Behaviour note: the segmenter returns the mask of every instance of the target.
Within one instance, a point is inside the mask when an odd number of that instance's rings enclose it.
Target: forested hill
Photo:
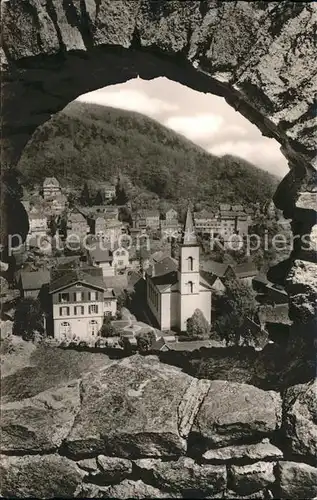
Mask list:
[[[53,117],[35,132],[20,161],[20,167],[25,176],[25,182],[30,185],[41,183],[46,176],[56,176],[61,183],[81,187],[86,179],[107,180],[120,171],[128,176],[139,188],[159,194],[160,198],[175,200],[182,198],[209,202],[211,206],[220,202],[243,202],[248,203],[263,202],[272,196],[278,181],[275,177],[261,170],[243,159],[227,155],[218,157],[208,153],[182,136],[163,126],[154,120],[138,113],[79,102],[72,102],[61,112]]]

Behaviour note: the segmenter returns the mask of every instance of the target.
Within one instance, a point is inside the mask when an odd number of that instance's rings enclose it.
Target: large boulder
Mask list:
[[[217,463],[232,462],[236,461],[241,463],[241,461],[248,462],[279,459],[283,458],[283,452],[265,438],[261,443],[230,446],[207,450],[202,457],[205,462]]]
[[[54,497],[65,498],[72,498],[82,479],[83,475],[82,471],[76,466],[76,463],[64,457],[52,454],[50,455],[27,455],[19,457],[2,455],[0,458],[1,496],[5,498],[10,498],[14,497],[21,498],[50,498]]]
[[[302,384],[291,387],[286,391],[283,401],[284,411],[283,430],[289,450],[294,454],[304,456],[316,460],[317,442],[317,382],[316,380],[306,384]]]
[[[186,457],[181,457],[176,461],[172,461],[164,462],[159,459],[142,459],[136,461],[136,466],[139,470],[140,478],[146,479],[160,489],[164,489],[184,495],[188,496],[207,495],[212,495],[223,492],[226,487],[226,466],[217,465],[198,465],[192,458]]]
[[[132,462],[126,459],[114,457],[107,457],[100,454],[97,459],[97,463],[101,471],[100,477],[101,476],[105,483],[118,483],[132,474]]]
[[[222,381],[212,381],[208,392],[200,408],[189,436],[189,444],[194,450],[204,452],[210,448],[222,447],[236,443],[240,444],[245,440],[255,442],[264,437],[269,436],[280,427],[281,419],[281,399],[279,394],[273,391],[265,391],[249,385]]]
[[[89,374],[82,382],[82,397],[81,408],[76,417],[73,428],[65,441],[65,452],[69,457],[82,458],[99,454],[129,458],[171,456],[186,454],[186,434],[189,430],[187,423],[193,419],[188,414],[198,410],[198,405],[180,405],[186,398],[187,389],[191,392],[191,384],[195,382],[193,378],[183,373],[177,368],[161,364],[155,356],[145,357],[135,355],[98,372]],[[178,432],[181,427],[182,435]]]
[[[70,431],[74,421],[75,416],[79,409],[80,405],[79,382],[76,381],[65,386],[43,392],[34,397],[9,403],[2,406],[1,411],[0,427],[1,431],[1,451],[20,454],[51,452],[58,449]]]
[[[242,496],[251,495],[257,492],[264,490],[275,483],[274,468],[275,463],[269,462],[255,462],[257,463],[241,466],[233,465],[229,467],[228,474],[228,480],[229,488]]]
[[[304,463],[281,461],[278,465],[278,474],[280,491],[279,492],[279,498],[283,498],[295,500],[312,499],[317,496],[317,468],[316,468]]]

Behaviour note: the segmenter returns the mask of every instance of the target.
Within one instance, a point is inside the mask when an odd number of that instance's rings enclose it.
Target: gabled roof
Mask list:
[[[221,263],[214,261],[210,260],[212,261],[202,262],[201,265],[201,269],[206,272],[214,275],[218,277],[224,277],[228,270],[232,269],[230,265],[225,263]]]
[[[238,278],[253,277],[257,275],[258,271],[254,263],[252,262],[246,262],[248,263],[243,263],[238,265],[234,267],[234,271],[236,275]]]
[[[81,283],[86,286],[104,290],[108,289],[107,288],[103,280],[102,274],[102,270],[100,268],[100,273],[96,274],[91,274],[88,268],[83,268],[70,270],[66,273],[53,280],[50,286],[49,292],[53,293],[59,290],[67,288],[77,283]]]
[[[92,259],[96,262],[112,262],[113,258],[112,253],[109,249],[100,248],[100,246],[97,246],[97,247],[93,249],[88,251],[89,254]]]
[[[166,275],[172,272],[173,272],[177,271],[178,267],[178,262],[174,259],[171,257],[166,257],[161,260],[157,262],[154,263],[151,267],[148,274],[153,277],[157,277]]]
[[[115,276],[105,276],[103,279],[104,284],[107,290],[108,289],[114,289],[114,291],[121,291],[128,288],[128,280],[127,275],[117,275]]]
[[[20,278],[21,276],[21,282],[23,290],[35,290],[39,289],[44,285],[48,284],[50,281],[50,272],[47,270],[41,270],[37,271],[33,271],[31,272],[25,271],[21,271]]]
[[[213,286],[216,281],[216,280],[220,279],[219,277],[213,274],[208,273],[203,271],[201,271],[200,274],[200,284],[208,288],[208,289],[212,289]]]
[[[60,185],[58,181],[55,177],[48,177],[44,180],[43,185],[43,187],[53,186],[56,187],[60,187]]]

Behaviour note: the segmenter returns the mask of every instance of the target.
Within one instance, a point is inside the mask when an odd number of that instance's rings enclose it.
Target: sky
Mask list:
[[[232,154],[243,158],[263,169],[280,177],[284,176],[288,171],[287,161],[280,151],[280,146],[277,141],[263,136],[258,128],[227,104],[224,98],[195,91],[185,86],[162,77],[149,81],[138,78],[124,83],[106,87],[80,96],[77,100],[139,112],[156,120],[166,126],[185,136],[209,152],[216,155]]]

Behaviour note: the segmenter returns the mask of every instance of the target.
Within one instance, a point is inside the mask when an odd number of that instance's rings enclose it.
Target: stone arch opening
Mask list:
[[[293,222],[293,229],[298,235],[310,234],[316,222],[316,210],[313,90],[316,70],[314,63],[314,39],[316,16],[313,3],[224,2],[139,0],[110,2],[103,1],[95,2],[69,0],[68,4],[52,0],[46,3],[8,0],[2,3],[2,44],[1,55],[2,79],[2,163],[12,165],[16,163],[24,146],[37,127],[79,95],[104,86],[121,83],[137,76],[146,79],[164,76],[201,92],[208,92],[224,97],[226,101],[258,127],[264,135],[275,138],[281,145],[290,166],[290,172],[281,183],[274,198],[275,203]],[[315,251],[304,252],[299,242],[286,271],[292,269],[289,290],[294,319],[311,324],[315,319],[314,299],[316,291],[313,283],[316,276]],[[2,210],[4,232],[8,234],[8,215],[10,207],[10,192]]]

